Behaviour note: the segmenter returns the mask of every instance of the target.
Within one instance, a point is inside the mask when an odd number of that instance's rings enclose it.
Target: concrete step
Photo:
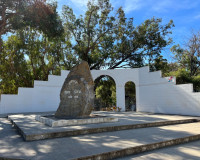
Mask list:
[[[48,129],[42,129],[45,127],[44,124],[37,121],[35,121],[34,117],[21,115],[9,115],[8,118],[16,128],[18,131],[22,136],[25,141],[33,141],[37,140],[48,139],[66,137],[82,135],[83,135],[106,132],[111,132],[125,130],[135,129],[153,127],[182,124],[199,122],[200,120],[200,119],[196,119],[194,118],[190,119],[170,120],[157,121],[148,123],[132,123],[124,124],[116,122],[117,123],[106,123],[92,124],[75,126],[71,126],[59,128],[48,127]],[[36,129],[36,127],[38,128],[37,132],[36,132],[30,128],[32,128]],[[27,125],[31,127],[27,129]]]
[[[198,122],[199,123],[187,124],[182,124],[170,126],[155,127],[151,128],[146,128],[135,130],[123,131],[119,131],[115,133],[113,133],[112,137],[118,137],[116,140],[109,143],[107,141],[107,143],[102,139],[102,143],[108,147],[113,145],[118,146],[116,150],[109,151],[97,154],[75,158],[72,160],[87,160],[106,159],[106,160],[119,158],[122,157],[128,156],[155,150],[171,146],[174,146],[180,144],[184,144],[190,142],[196,141],[200,141],[200,127],[200,123]]]
[[[192,93],[193,91],[193,84],[177,84],[179,85],[175,85],[180,89],[182,89],[180,90],[184,92],[188,92]]]
[[[120,121],[115,123],[117,125],[109,124],[99,124],[103,127],[120,126],[125,125],[150,123],[154,123],[162,121],[171,121],[195,119],[197,122],[154,127],[131,129],[109,132],[105,132],[92,134],[67,137],[36,141],[29,142],[25,141],[18,135],[14,131],[5,119],[2,122],[0,119],[0,125],[4,131],[0,135],[0,157],[20,158],[36,160],[37,159],[45,159],[52,160],[57,159],[61,160],[68,159],[74,159],[78,160],[85,159],[113,159],[144,152],[155,150],[166,147],[198,140],[200,141],[200,126],[199,117],[176,116],[164,115],[143,114],[135,113],[137,114],[121,113],[112,115],[116,117],[121,117]],[[77,130],[91,128],[97,127],[97,125],[89,125],[66,127],[60,127],[55,130],[55,128],[51,129],[47,126],[41,126],[40,130],[34,121],[30,121],[21,115],[15,115],[15,121],[21,128],[25,134],[29,133],[36,134],[42,133],[46,130],[51,132],[66,129]],[[8,129],[5,128],[7,124]],[[30,117],[32,115],[26,115]]]
[[[181,144],[173,146],[171,146],[159,149],[153,150],[152,151],[128,156],[115,159],[116,160],[199,160],[200,158],[200,140],[196,141],[190,142],[189,143]]]
[[[121,157],[124,157],[132,155],[141,154],[145,152],[152,151],[168,147],[178,145],[187,143],[196,141],[200,141],[200,134],[195,135],[180,138],[170,139],[172,140],[163,141],[155,143],[153,143],[131,147],[123,149],[107,152],[102,153],[94,155],[82,157],[71,159],[74,160],[102,160],[100,159],[105,160],[103,159],[109,160],[119,158],[124,159]],[[127,159],[131,159],[130,157]]]
[[[155,150],[167,147],[190,142],[200,140],[200,121],[195,123],[191,123],[174,125],[155,127],[135,129],[117,131],[113,132],[107,132],[95,134],[86,135],[69,137],[54,139],[57,142],[50,140],[52,141],[35,141],[35,144],[40,144],[40,146],[48,146],[48,144],[53,144],[61,150],[60,145],[64,146],[65,150],[62,154],[64,154],[66,159],[81,160],[98,160],[96,159],[102,160],[107,159],[105,160],[113,159],[146,152]],[[56,153],[54,152],[59,157],[60,151]],[[30,143],[33,145],[33,142]],[[34,158],[37,159],[37,157]],[[57,159],[63,159],[59,158]]]

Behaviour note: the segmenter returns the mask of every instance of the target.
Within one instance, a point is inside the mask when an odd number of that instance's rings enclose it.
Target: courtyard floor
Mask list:
[[[0,158],[28,159],[35,160],[53,160],[76,159],[82,157],[128,148],[159,142],[165,141],[178,138],[196,135],[200,134],[200,122],[180,124],[159,126],[160,127],[153,127],[134,129],[116,131],[82,135],[34,141],[26,142],[12,125],[8,119],[2,117],[0,120]],[[200,140],[197,141],[156,150],[126,157],[120,158],[118,159],[135,159],[146,160],[144,159],[153,160],[182,160],[187,159],[195,160],[200,159]],[[101,127],[117,125],[140,124],[145,123],[165,121],[182,120],[194,118],[200,119],[200,117],[196,117],[172,115],[164,115],[143,113],[131,112],[96,112],[96,114],[111,116],[119,118],[119,122],[115,123],[106,123],[75,126],[77,127],[73,127],[77,129],[96,127],[100,125]],[[48,131],[65,129],[68,127],[55,128],[53,129],[38,122],[32,121],[32,127],[30,122],[28,123],[21,121],[20,123],[27,131],[40,133]],[[23,115],[25,116],[34,117],[35,113],[30,115]]]

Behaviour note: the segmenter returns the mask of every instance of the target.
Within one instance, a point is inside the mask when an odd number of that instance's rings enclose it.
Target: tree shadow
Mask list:
[[[130,147],[136,146],[163,141],[169,140],[171,139],[189,136],[199,133],[200,129],[193,131],[192,128],[198,128],[199,123],[195,123],[189,124],[185,124],[169,126],[156,127],[136,129],[120,131],[102,133],[86,135],[70,137],[52,139],[36,141],[29,142],[25,142],[18,134],[16,137],[16,133],[8,122],[1,121],[1,125],[5,127],[3,136],[1,133],[0,146],[0,157],[20,158],[29,159],[71,159],[86,156],[122,149]],[[188,153],[183,153],[189,156],[191,155]],[[5,128],[8,127],[8,129]]]
[[[200,158],[200,150],[199,152],[200,145],[200,141],[195,141],[197,142],[190,142],[185,144],[181,144],[173,146],[160,149],[159,149],[152,151],[144,152],[139,154],[133,155],[128,156],[120,158],[116,158],[116,160],[169,160],[173,159],[180,160],[199,160]]]

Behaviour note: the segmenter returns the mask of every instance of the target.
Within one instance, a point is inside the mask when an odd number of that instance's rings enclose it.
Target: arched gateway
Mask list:
[[[125,111],[125,86],[126,82],[131,81],[135,84],[136,90],[136,101],[137,111],[159,113],[172,114],[193,115],[200,116],[200,93],[193,93],[193,85],[191,84],[176,85],[175,77],[166,77],[162,78],[160,71],[154,72],[149,72],[149,67],[141,67],[143,68],[129,69],[101,70],[91,70],[91,73],[94,80],[98,77],[103,75],[107,75],[113,78],[116,84],[116,91],[117,107],[122,108],[122,111]],[[61,76],[49,75],[48,81],[34,81],[34,88],[18,88],[18,95],[2,95],[0,103],[0,114],[12,113],[35,112],[55,111],[58,107],[59,103],[59,98],[60,90],[66,77],[70,71],[61,71]]]

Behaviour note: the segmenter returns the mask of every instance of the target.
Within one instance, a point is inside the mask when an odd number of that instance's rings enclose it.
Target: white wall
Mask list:
[[[161,72],[141,72],[140,71],[139,76],[140,81],[138,89],[138,96],[137,111],[150,112],[156,113],[175,114],[187,115],[200,116],[200,93],[194,93],[193,90],[193,84],[187,84],[175,85],[176,81],[174,77],[172,82],[168,82],[169,78],[170,77],[162,78],[161,77]]]
[[[114,79],[116,86],[117,106],[122,108],[123,112],[125,109],[125,86],[126,82],[131,81],[135,83],[136,87],[136,105],[137,111],[151,112],[156,113],[172,114],[193,115],[200,116],[200,93],[193,93],[193,84],[175,85],[176,81],[174,77],[172,82],[168,82],[169,77],[163,78],[161,76],[161,71],[153,72],[149,72],[149,67],[142,67],[144,68],[132,69],[126,69],[104,70],[92,70],[91,73],[94,80],[102,75],[108,75]],[[0,114],[11,113],[35,112],[56,111],[59,105],[59,98],[60,90],[69,71],[61,71],[61,76],[56,76],[50,75],[47,81],[34,81],[34,88],[18,88],[18,95],[2,95],[0,105]]]

